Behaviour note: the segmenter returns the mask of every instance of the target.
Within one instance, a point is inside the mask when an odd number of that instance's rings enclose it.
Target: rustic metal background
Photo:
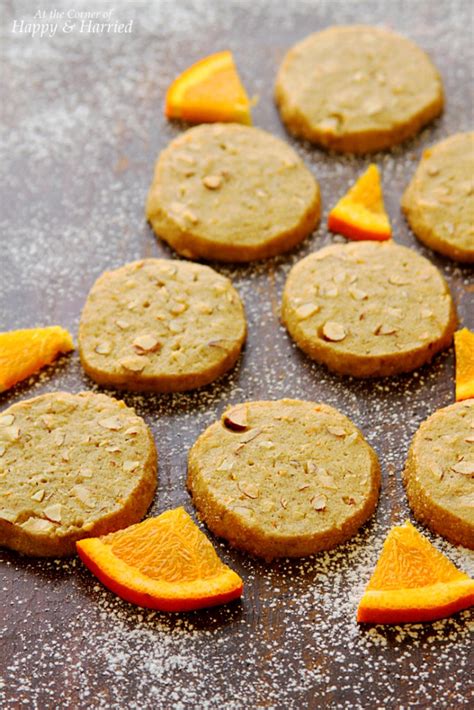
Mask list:
[[[421,421],[432,411],[453,401],[453,350],[411,375],[367,383],[337,377],[311,362],[294,347],[278,320],[279,301],[286,274],[296,260],[334,239],[324,225],[328,210],[370,160],[334,156],[287,137],[272,101],[272,87],[278,65],[288,47],[308,33],[336,23],[363,22],[388,26],[412,38],[430,53],[443,77],[448,102],[443,117],[401,148],[374,157],[383,172],[385,194],[396,240],[427,256],[448,278],[463,323],[474,328],[472,273],[422,247],[410,233],[400,213],[399,200],[424,147],[452,133],[472,128],[472,5],[470,0],[339,1],[335,0],[177,0],[173,2],[114,2],[58,0],[41,8],[48,12],[112,10],[112,20],[133,21],[131,34],[80,33],[80,18],[68,34],[61,20],[54,36],[32,37],[25,29],[12,33],[14,20],[30,22],[37,8],[33,2],[3,2],[2,120],[5,131],[1,157],[2,195],[0,278],[0,330],[58,323],[76,333],[80,311],[90,286],[101,272],[142,256],[175,256],[154,238],[142,213],[156,155],[182,127],[167,123],[162,116],[163,95],[171,79],[194,60],[219,49],[231,48],[249,93],[259,95],[254,123],[292,142],[321,184],[324,211],[321,228],[292,254],[247,266],[214,266],[232,278],[245,302],[249,324],[248,344],[237,368],[219,382],[191,394],[163,396],[123,396],[152,427],[160,453],[159,486],[152,513],[157,514],[171,506],[183,505],[194,515],[185,486],[186,452],[197,436],[231,402],[257,398],[302,397],[335,404],[361,427],[383,461],[383,489],[377,514],[355,539],[335,551],[299,561],[278,561],[268,565],[219,544],[222,557],[245,578],[244,600],[222,608],[184,615],[159,614],[129,606],[101,587],[78,560],[33,560],[2,552],[0,673],[4,676],[0,696],[7,708],[353,708],[462,707],[471,698],[469,611],[435,624],[358,628],[354,610],[390,526],[410,516],[400,479],[409,441]],[[0,398],[0,407],[47,391],[94,389],[74,354]],[[466,570],[474,568],[473,555],[434,537],[435,544]]]

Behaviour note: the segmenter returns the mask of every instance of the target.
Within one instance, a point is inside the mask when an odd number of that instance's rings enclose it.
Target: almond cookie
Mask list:
[[[416,518],[435,532],[445,537],[453,543],[474,549],[474,398],[440,409],[421,424],[412,441],[403,475],[408,500]]]
[[[424,151],[422,158],[413,177],[402,198],[402,208],[413,231],[420,240],[434,250],[457,261],[474,263],[474,132],[454,135]]]
[[[38,556],[59,556],[75,553],[75,541],[86,537],[102,535],[141,521],[152,501],[156,486],[156,451],[153,438],[144,421],[122,402],[101,394],[56,392],[17,403],[0,414],[0,544],[26,554]]]
[[[128,264],[116,270],[102,274],[92,288],[82,313],[79,330],[79,346],[81,361],[86,373],[99,384],[137,391],[174,392],[188,390],[208,384],[227,371],[236,363],[246,336],[246,322],[242,303],[230,280],[220,275],[209,267],[180,261],[153,259],[148,259]]]
[[[425,52],[409,40],[391,32],[374,27],[353,25],[333,27],[309,36],[288,51],[278,72],[275,90],[275,96],[282,118],[290,132],[328,148],[344,152],[362,153],[390,147],[417,133],[423,126],[441,113],[443,106],[443,90],[440,76]]]
[[[192,259],[201,258],[225,261],[244,262],[279,254],[293,247],[313,231],[319,221],[320,211],[319,187],[312,175],[292,148],[281,140],[260,129],[234,124],[205,124],[191,129],[177,137],[160,155],[156,165],[154,177],[147,199],[146,214],[156,234],[170,244],[179,254]]]
[[[296,264],[290,272],[284,289],[282,307],[282,319],[293,339],[309,356],[337,373],[362,377],[387,376],[410,371],[430,361],[435,354],[450,345],[456,325],[456,310],[447,285],[441,274],[428,260],[411,250],[390,241],[385,243],[365,242],[331,245],[313,253]]]
[[[311,402],[285,399],[280,401],[263,401],[249,402],[231,407],[197,439],[190,451],[188,463],[188,486],[200,516],[215,534],[225,538],[234,546],[266,559],[283,556],[298,557],[329,549],[350,538],[371,515],[376,507],[380,483],[380,467],[375,453],[352,422],[331,406]]]

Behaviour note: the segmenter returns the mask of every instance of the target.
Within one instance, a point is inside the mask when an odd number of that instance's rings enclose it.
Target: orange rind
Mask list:
[[[76,543],[79,556],[92,573],[108,588],[126,601],[145,607],[166,611],[188,611],[226,603],[242,596],[243,584],[241,578],[219,559],[211,543],[195,524],[183,508],[178,508],[124,529],[101,537],[84,539]]]
[[[165,102],[165,115],[172,119],[179,119],[192,123],[225,122],[233,122],[251,125],[250,101],[238,74],[232,53],[228,51],[223,51],[207,57],[195,63],[174,80],[167,92]]]
[[[381,554],[358,608],[357,617],[358,622],[390,624],[431,621],[449,616],[474,604],[474,581],[453,564],[407,521],[404,525],[392,527],[385,541]]]
[[[456,366],[455,383],[455,397],[457,401],[474,398],[474,332],[469,331],[466,327],[461,330],[456,332],[454,335]]]
[[[383,241],[391,238],[391,229],[388,216],[385,210],[379,171],[375,164],[371,164],[365,173],[359,177],[355,183],[330,212],[328,218],[328,228],[333,231],[353,240],[372,240]]]
[[[59,354],[66,353],[74,349],[73,340],[68,331],[58,326],[51,326],[43,328],[24,329],[0,333],[0,392],[7,390],[22,380],[35,373],[45,366],[51,364]]]

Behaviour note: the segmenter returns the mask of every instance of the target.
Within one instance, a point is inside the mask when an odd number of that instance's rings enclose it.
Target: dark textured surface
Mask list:
[[[295,252],[247,267],[214,266],[231,277],[245,302],[249,324],[249,341],[238,367],[219,382],[192,394],[169,396],[123,396],[152,427],[160,454],[159,487],[152,513],[180,504],[193,511],[184,483],[187,450],[199,433],[231,402],[254,398],[298,397],[325,401],[339,408],[360,426],[382,459],[384,482],[378,513],[353,541],[334,551],[304,560],[267,565],[220,545],[220,554],[243,576],[246,586],[242,602],[220,609],[178,616],[157,614],[129,606],[102,588],[77,560],[37,561],[2,552],[0,671],[4,679],[0,697],[6,707],[149,708],[460,707],[472,696],[468,611],[436,624],[362,628],[355,623],[355,609],[389,527],[409,516],[400,476],[410,439],[421,421],[431,412],[454,401],[452,349],[414,374],[372,383],[334,377],[295,349],[278,320],[279,299],[287,271],[297,259],[334,239],[323,225],[329,209],[370,160],[332,156],[289,138],[320,182],[323,201],[322,227]],[[335,23],[364,22],[388,26],[414,39],[431,54],[443,77],[448,102],[444,116],[415,139],[375,159],[382,169],[386,201],[396,240],[416,249],[439,267],[450,283],[462,323],[474,328],[472,272],[423,248],[408,230],[399,210],[400,197],[425,146],[451,133],[473,127],[471,2],[344,2],[297,0],[290,3],[193,0],[179,2],[53,3],[57,11],[95,11],[108,7],[125,22],[133,20],[131,35],[80,33],[80,18],[71,33],[63,33],[61,22],[54,37],[33,38],[24,33],[12,34],[12,21],[32,18],[30,2],[3,2],[4,79],[2,117],[5,130],[0,162],[2,193],[0,284],[0,330],[58,323],[76,333],[81,306],[93,281],[104,270],[143,256],[174,256],[170,250],[157,243],[143,217],[144,200],[158,151],[182,129],[162,119],[163,92],[177,72],[210,51],[232,48],[248,91],[261,97],[254,111],[255,124],[285,138],[271,95],[277,66],[287,48],[307,33]],[[0,408],[45,391],[93,389],[74,354],[0,398]],[[474,571],[473,554],[431,536],[437,547],[467,571]]]

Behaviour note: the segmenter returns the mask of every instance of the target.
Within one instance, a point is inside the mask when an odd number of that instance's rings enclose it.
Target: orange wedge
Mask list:
[[[173,81],[166,94],[165,107],[165,114],[168,118],[181,119],[193,123],[216,122],[235,122],[251,125],[250,101],[238,75],[232,53],[228,51],[224,51],[209,56],[192,65]]]
[[[328,217],[328,227],[331,231],[339,233],[352,240],[374,240],[383,241],[391,238],[391,229],[388,217],[384,205],[379,170],[375,164],[371,164],[367,170],[341,199],[331,211]]]
[[[393,527],[385,540],[381,554],[358,608],[357,621],[375,623],[393,623],[429,621],[443,618],[474,604],[474,580],[458,569],[407,521],[404,525]]]
[[[52,363],[59,354],[68,352],[74,349],[72,338],[68,331],[58,326],[51,326],[43,328],[26,329],[0,333],[0,392],[7,390],[17,383],[35,373],[43,367]]]
[[[457,331],[454,335],[456,364],[456,401],[459,401],[470,398],[474,398],[474,332],[469,331],[466,327],[461,330]]]
[[[242,596],[243,585],[241,578],[220,560],[210,542],[195,524],[183,508],[177,508],[124,529],[101,537],[84,539],[76,543],[79,555],[84,563],[103,584],[126,601],[145,607],[166,611],[187,611],[225,603]]]

